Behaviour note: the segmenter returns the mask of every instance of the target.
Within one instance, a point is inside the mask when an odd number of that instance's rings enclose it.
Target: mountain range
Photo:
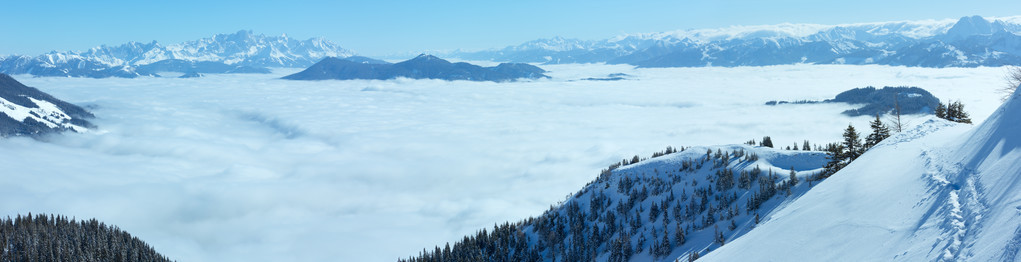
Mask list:
[[[987,19],[977,15],[953,20],[908,21],[835,25],[799,24],[785,24],[758,26],[738,26],[716,29],[695,29],[656,33],[624,35],[604,40],[581,40],[558,37],[531,41],[519,45],[485,51],[455,51],[443,55],[452,58],[521,63],[544,63],[548,64],[585,63],[627,64],[644,67],[759,66],[802,63],[817,64],[871,64],[926,67],[966,67],[1016,65],[1021,64],[1021,16]],[[36,56],[14,55],[0,58],[0,73],[15,74],[31,74],[36,76],[117,77],[156,76],[161,72],[200,73],[266,73],[269,67],[307,67],[327,57],[351,57],[353,53],[323,38],[313,38],[302,41],[283,36],[268,36],[243,30],[232,34],[218,34],[208,38],[163,46],[155,41],[147,43],[131,42],[115,46],[100,46],[84,51],[52,52]]]
[[[0,137],[17,136],[37,136],[53,132],[68,131],[82,132],[94,126],[86,120],[94,117],[90,112],[78,106],[63,101],[32,87],[25,86],[10,76],[0,73]]]
[[[247,31],[239,31],[232,34],[217,34],[209,38],[168,45],[163,45],[154,41],[147,43],[131,42],[115,46],[102,45],[85,51],[53,52],[37,56],[11,55],[0,59],[0,73],[15,74],[29,74],[37,76],[106,77],[134,77],[146,75],[154,76],[161,72],[202,73],[269,73],[268,67],[306,67],[326,57],[351,57],[351,52],[323,38],[313,38],[302,41],[285,36],[268,36]]]
[[[380,80],[393,79],[401,77],[415,79],[466,80],[473,81],[511,81],[523,78],[529,79],[550,78],[544,74],[546,71],[536,66],[522,63],[502,63],[493,67],[484,67],[463,62],[452,63],[446,60],[430,55],[422,54],[414,58],[394,64],[378,60],[356,56],[345,58],[327,58],[300,72],[283,77],[284,79],[297,80],[319,80],[334,79],[338,80],[361,79],[371,79]]]
[[[471,60],[552,64],[573,63],[594,63],[627,64],[644,67],[759,66],[802,63],[819,64],[871,64],[925,67],[966,67],[1016,65],[1021,64],[1021,17],[986,19],[978,15],[955,20],[890,22],[837,25],[785,24],[762,26],[739,26],[716,29],[697,29],[645,34],[624,35],[604,40],[583,40],[562,38],[540,39],[501,49],[468,52],[462,51],[451,52],[448,56]]]

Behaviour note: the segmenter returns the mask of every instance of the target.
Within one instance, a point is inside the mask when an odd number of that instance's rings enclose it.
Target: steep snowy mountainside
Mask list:
[[[212,37],[165,46],[153,41],[149,43],[131,42],[114,46],[103,45],[83,52],[52,52],[34,57],[28,56],[10,56],[0,59],[0,72],[11,74],[31,74],[37,76],[65,76],[101,78],[106,77],[135,77],[145,75],[156,75],[160,71],[152,71],[157,68],[174,72],[186,73],[192,71],[203,73],[263,73],[269,71],[264,67],[306,67],[326,57],[350,57],[353,53],[323,38],[313,38],[302,41],[285,36],[268,36],[243,30],[232,34],[217,34]],[[187,63],[187,68],[178,70],[179,67],[164,67],[160,63]]]
[[[450,55],[468,59],[519,62],[564,63],[595,63],[628,64],[645,67],[732,66],[754,66],[805,63],[826,64],[874,64],[931,67],[961,67],[1015,65],[1021,63],[1021,52],[1016,45],[1007,44],[1021,42],[1021,25],[1017,17],[987,18],[972,16],[958,19],[828,25],[787,23],[774,25],[744,26],[710,29],[693,29],[654,33],[624,35],[604,40],[590,41],[564,38],[542,39],[502,49],[473,52],[457,52]]]
[[[743,145],[682,148],[678,151],[670,148],[647,159],[632,158],[612,165],[582,189],[540,216],[516,223],[499,225],[491,231],[482,231],[444,249],[438,248],[408,261],[418,261],[467,259],[497,261],[667,261],[696,252],[702,254],[744,234],[755,227],[758,220],[808,191],[816,181],[808,182],[807,178],[819,172],[827,160],[825,153],[814,151],[789,151]]]
[[[35,88],[25,86],[7,74],[0,74],[0,137],[17,136],[23,135],[36,136],[48,133],[69,130],[82,133],[92,126],[86,119],[94,117],[91,113],[80,107],[60,100]]]
[[[1014,261],[1021,257],[1021,156],[1021,93],[1016,93],[991,116],[977,127],[932,119],[911,130],[896,135],[885,141],[785,208],[779,211],[756,229],[705,257],[706,261],[731,261],[754,254],[754,258],[766,261],[805,258],[824,261],[841,260],[870,261],[890,260],[907,261]]]

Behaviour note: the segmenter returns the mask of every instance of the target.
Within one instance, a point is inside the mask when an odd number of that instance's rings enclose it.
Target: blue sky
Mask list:
[[[826,24],[952,18],[971,15],[994,16],[1021,16],[1021,0],[969,1],[819,1],[797,0],[763,1],[750,0],[730,1],[632,1],[576,0],[460,1],[441,0],[429,1],[208,1],[181,0],[177,1],[6,1],[0,27],[0,54],[38,54],[53,50],[82,50],[104,44],[120,44],[128,41],[174,43],[245,29],[268,35],[286,34],[299,39],[322,36],[360,54],[373,55],[455,49],[481,49],[507,46],[539,38],[558,36],[585,39],[602,39],[625,33],[642,33],[694,28],[711,28],[735,25],[756,25],[788,22]]]

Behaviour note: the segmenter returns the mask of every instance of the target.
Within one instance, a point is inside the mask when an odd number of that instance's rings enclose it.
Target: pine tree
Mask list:
[[[763,137],[762,141],[760,144],[760,146],[766,147],[773,148],[773,143],[770,137],[768,136],[764,136],[766,137]]]
[[[826,148],[827,157],[828,161],[824,167],[824,170],[820,173],[819,178],[825,178],[830,176],[834,174],[841,169],[847,164],[845,162],[846,156],[843,144],[833,143],[829,143]]]
[[[939,102],[937,108],[935,109],[935,113],[936,117],[943,119],[947,119],[947,106],[941,102]]]
[[[864,149],[858,132],[856,132],[853,126],[849,124],[843,135],[844,140],[843,144],[845,151],[845,157],[848,161],[852,161],[859,157],[863,153]]]
[[[798,183],[798,179],[796,175],[797,174],[793,167],[793,165],[790,170],[789,176],[789,180],[790,186],[794,186]]]
[[[867,137],[864,146],[866,150],[876,145],[883,140],[890,136],[890,131],[888,127],[883,123],[882,123],[877,113],[874,121],[870,122],[870,126],[873,132]]]
[[[680,226],[680,222],[676,224],[676,229],[674,237],[674,241],[675,245],[679,246],[684,245],[686,241],[686,237],[684,233],[684,229]]]

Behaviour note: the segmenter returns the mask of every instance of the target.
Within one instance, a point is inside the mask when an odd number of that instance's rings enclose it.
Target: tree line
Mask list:
[[[81,261],[85,262],[94,261],[172,261],[166,257],[160,254],[147,244],[114,226],[107,225],[94,219],[77,221],[64,216],[45,215],[41,214],[35,215],[29,214],[25,216],[18,215],[13,219],[9,217],[0,220],[0,261]]]

